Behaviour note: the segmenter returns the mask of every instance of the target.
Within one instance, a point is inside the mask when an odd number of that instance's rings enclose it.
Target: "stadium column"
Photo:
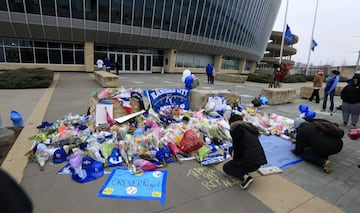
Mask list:
[[[255,61],[251,61],[250,64],[250,71],[249,69],[250,73],[254,73],[256,69],[256,62]]]
[[[175,71],[176,55],[176,50],[174,49],[170,49],[172,50],[165,50],[164,53],[164,58],[163,56],[164,64],[164,69],[165,73],[173,73]]]
[[[246,61],[246,59],[244,59],[240,58],[239,61],[239,68],[238,73],[241,74],[244,72]]]
[[[216,74],[217,74],[221,73],[222,57],[222,55],[215,55],[214,58],[214,66]]]
[[[85,42],[84,49],[85,47],[85,71],[88,72],[94,72],[95,68],[94,63],[94,43],[92,42]]]

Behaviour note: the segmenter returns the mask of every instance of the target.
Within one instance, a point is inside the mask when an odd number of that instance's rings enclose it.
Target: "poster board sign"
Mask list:
[[[153,200],[159,200],[161,205],[165,204],[167,170],[161,170],[149,171],[138,174],[131,174],[127,168],[115,168],[112,172],[107,180],[100,190],[98,194],[99,197],[114,198],[134,199]]]
[[[156,89],[146,90],[147,95],[151,108],[156,112],[162,111],[164,109],[169,108],[178,107],[181,109],[188,110],[189,108],[189,104],[190,90],[185,89],[181,88],[159,88],[161,89]]]
[[[95,116],[96,122],[96,127],[100,126],[99,125],[107,123],[106,112],[107,111],[112,118],[113,116],[113,105],[111,104],[96,104],[96,114],[95,112],[96,118]]]

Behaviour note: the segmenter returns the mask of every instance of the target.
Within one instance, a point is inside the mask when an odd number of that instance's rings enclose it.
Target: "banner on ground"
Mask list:
[[[181,109],[188,110],[189,106],[190,90],[185,89],[181,88],[162,88],[158,89],[154,89],[148,90],[146,92],[151,108],[156,112],[162,111],[164,109],[169,108],[178,107]]]

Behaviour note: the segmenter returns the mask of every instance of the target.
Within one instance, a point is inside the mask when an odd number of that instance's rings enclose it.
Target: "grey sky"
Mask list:
[[[310,63],[317,65],[322,65],[327,64],[335,66],[344,65],[356,65],[357,60],[360,49],[360,0],[319,0],[318,8],[314,33],[314,39],[318,44],[314,52],[311,50],[310,59]],[[282,2],[273,30],[278,31],[282,31],[285,17],[286,3],[288,1],[288,8],[286,22],[290,26],[292,33],[299,36],[299,42],[293,46],[297,49],[297,54],[291,58],[297,62],[307,63],[308,59],[312,31],[314,20],[316,5],[316,0],[282,0]]]

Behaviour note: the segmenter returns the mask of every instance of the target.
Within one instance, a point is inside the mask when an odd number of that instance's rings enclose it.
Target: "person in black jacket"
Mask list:
[[[360,111],[360,76],[358,75],[354,75],[352,79],[352,83],[349,84],[345,86],[341,92],[342,105],[341,105],[343,121],[343,126],[346,126],[349,120],[350,115],[351,117],[351,128],[356,128],[357,123],[358,123]]]
[[[254,179],[247,173],[255,171],[260,168],[260,166],[267,163],[266,157],[263,149],[259,140],[259,132],[257,128],[250,123],[244,122],[241,116],[236,114],[231,116],[229,120],[230,128],[230,132],[232,139],[233,147],[232,145],[233,151],[230,150],[230,154],[233,158],[228,162],[223,165],[224,172],[230,175],[234,176],[238,178],[242,181],[241,186],[242,189],[247,189]]]
[[[343,146],[343,142],[341,138],[336,137],[324,134],[316,127],[315,123],[307,121],[303,119],[296,119],[293,126],[297,129],[296,139],[296,143],[295,148],[291,151],[296,155],[300,155],[302,159],[322,168],[326,173],[330,173],[331,169],[331,163],[328,157],[341,151]]]

